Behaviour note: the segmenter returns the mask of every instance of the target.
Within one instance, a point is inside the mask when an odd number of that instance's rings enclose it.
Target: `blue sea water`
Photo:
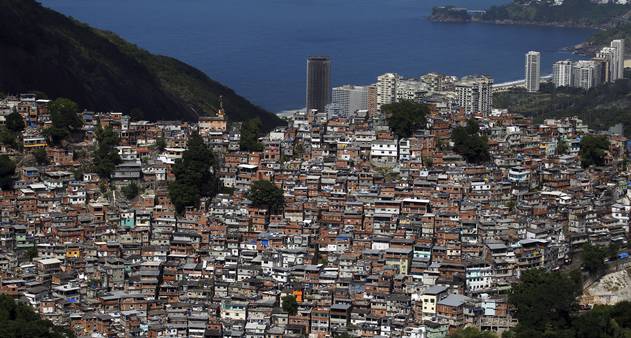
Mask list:
[[[542,51],[542,73],[550,73],[553,61],[577,57],[561,49],[583,42],[593,32],[587,29],[479,24],[432,23],[426,20],[433,6],[452,4],[480,10],[506,1],[499,0],[210,0],[41,0],[45,5],[96,27],[112,31],[149,51],[175,57],[196,67],[264,108],[274,111],[304,107],[306,58],[310,55],[329,55],[333,61],[332,80],[334,85],[374,83],[378,75],[387,72],[396,72],[409,77],[433,71],[460,76],[470,74],[490,74],[499,82],[514,80],[524,77],[524,54],[530,50]]]

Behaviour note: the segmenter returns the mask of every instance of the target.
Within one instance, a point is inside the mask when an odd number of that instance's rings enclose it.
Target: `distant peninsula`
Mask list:
[[[567,47],[571,51],[579,54],[593,55],[602,47],[614,39],[624,39],[631,42],[631,1],[627,3],[627,0],[613,0],[613,2],[593,2],[589,0],[546,0],[536,1],[514,0],[511,4],[493,6],[484,10],[473,10],[461,7],[449,6],[434,7],[428,19],[435,22],[443,22],[460,23],[475,22],[495,24],[528,25],[585,28],[590,28],[599,30],[586,41],[575,46]],[[631,43],[625,46],[627,56],[631,53]]]
[[[631,12],[631,5],[627,4],[625,0],[617,0],[620,2],[610,2],[604,3],[587,0],[546,0],[534,1],[514,0],[511,4],[493,6],[485,10],[474,10],[450,6],[434,7],[429,20],[439,22],[481,22],[501,24],[522,24],[569,27],[583,27],[601,29],[606,29],[627,23]]]
[[[453,6],[442,6],[438,7],[434,7],[432,10],[432,13],[429,20],[436,22],[463,22],[478,21],[481,19],[480,16],[475,16],[466,8],[457,7]]]

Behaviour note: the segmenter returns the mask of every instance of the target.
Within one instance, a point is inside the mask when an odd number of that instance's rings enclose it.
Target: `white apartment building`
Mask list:
[[[135,161],[139,159],[138,156],[136,149],[130,146],[118,146],[116,147],[119,157],[120,157],[122,161]]]
[[[329,113],[340,116],[348,116],[359,110],[368,110],[368,86],[364,86],[344,85],[344,86],[332,88],[332,102],[329,108]]]
[[[572,85],[572,70],[573,66],[571,60],[563,60],[556,62],[553,66],[553,82],[556,87],[568,87]]]
[[[432,92],[453,91],[454,89],[454,84],[455,80],[454,77],[436,73],[428,73],[420,77],[420,80],[427,86],[427,90]]]
[[[530,177],[531,171],[523,167],[519,166],[508,169],[510,170],[509,171],[508,176],[509,181],[514,182],[526,182]]]
[[[416,79],[401,79],[398,83],[396,93],[396,97],[397,101],[408,100],[412,101],[416,100],[419,96],[420,92],[426,91],[428,86],[423,82]]]
[[[628,231],[628,226],[630,218],[631,209],[631,205],[620,203],[614,203],[611,208],[611,216],[620,224],[624,225],[626,230]]]
[[[370,155],[371,159],[376,161],[383,162],[396,162],[398,158],[398,151],[397,142],[393,140],[376,140],[371,143],[371,150]]]
[[[613,40],[610,47],[603,47],[596,55],[593,61],[599,62],[601,66],[601,71],[599,75],[600,82],[614,82],[624,77],[624,40]]]
[[[618,71],[617,70],[617,53],[616,48],[604,47],[597,53],[593,60],[595,62],[600,64],[601,68],[601,72],[599,74],[595,74],[604,82],[613,82],[617,80]]]
[[[525,57],[525,74],[526,88],[528,92],[535,92],[539,91],[541,81],[540,76],[541,56],[540,52],[533,51],[529,51]]]
[[[377,78],[377,105],[380,110],[381,105],[396,103],[398,82],[400,81],[400,76],[395,73],[387,73],[382,75]]]
[[[573,67],[572,82],[572,86],[580,88],[587,90],[593,87],[599,83],[599,78],[597,75],[600,73],[599,68],[600,70],[599,64],[591,60],[580,60],[575,63]]]
[[[490,114],[492,110],[492,91],[493,79],[487,76],[468,76],[470,77],[465,77],[458,81],[455,86],[458,106],[463,109],[465,113],[469,114],[473,113],[480,112],[486,115]]]
[[[610,46],[616,50],[614,59],[615,65],[613,68],[615,71],[615,80],[624,78],[624,70],[625,48],[625,43],[624,39],[616,39],[611,42]]]
[[[409,139],[403,139],[399,140],[399,160],[401,161],[410,160],[411,156],[411,145]]]
[[[468,266],[465,271],[466,279],[466,287],[469,292],[478,292],[484,290],[490,289],[492,285],[493,277],[493,270],[490,265],[484,264],[478,264],[476,265]]]

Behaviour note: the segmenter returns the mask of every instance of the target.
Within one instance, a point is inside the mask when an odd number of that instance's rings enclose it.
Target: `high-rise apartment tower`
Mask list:
[[[331,60],[327,57],[318,56],[308,57],[307,64],[306,102],[307,111],[315,109],[321,112],[327,111],[326,110],[327,105],[331,103]]]
[[[540,52],[531,51],[526,54],[525,61],[525,74],[526,88],[528,92],[535,92],[539,91],[540,85],[540,70],[541,56]]]

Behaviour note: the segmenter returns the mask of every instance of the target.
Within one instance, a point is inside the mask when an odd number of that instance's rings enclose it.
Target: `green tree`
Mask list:
[[[96,131],[97,147],[93,155],[93,164],[95,168],[95,172],[102,178],[110,178],[111,174],[115,169],[117,164],[121,164],[121,159],[116,148],[119,141],[118,137],[110,126],[104,129],[103,130],[100,126]]]
[[[265,208],[272,212],[280,212],[284,207],[284,194],[283,190],[277,187],[270,181],[263,180],[261,181],[257,181],[252,184],[248,197],[252,201],[252,205],[259,208]]]
[[[53,144],[59,144],[70,135],[81,130],[83,123],[79,115],[79,107],[74,101],[64,98],[59,98],[50,103],[48,107],[52,122],[52,126],[45,130],[45,133]]]
[[[467,134],[470,135],[477,134],[480,132],[480,128],[479,123],[476,119],[472,118],[470,118],[467,122],[466,126],[464,128]]]
[[[197,206],[201,197],[200,193],[198,188],[191,184],[177,180],[169,185],[169,194],[171,201],[174,205],[177,213],[182,214],[186,207],[193,206]]]
[[[169,187],[169,192],[171,200],[175,207],[177,212],[181,214],[187,206],[197,206],[201,197],[211,197],[217,194],[219,183],[213,172],[215,161],[213,153],[205,143],[199,134],[195,133],[190,136],[187,145],[187,149],[183,154],[182,159],[177,160],[173,167],[173,172],[176,178],[175,182],[171,183]]]
[[[31,261],[38,256],[38,251],[36,246],[31,246],[33,247],[29,247],[26,252],[26,255],[29,261]]]
[[[467,162],[474,163],[481,163],[490,161],[490,156],[488,148],[488,141],[486,136],[481,136],[479,125],[474,119],[470,119],[465,127],[457,127],[453,129],[451,137],[454,144],[453,150],[464,157]]]
[[[73,176],[76,181],[82,181],[83,179],[84,172],[83,168],[80,168],[73,170]]]
[[[0,127],[0,143],[15,149],[19,148],[18,147],[17,138],[15,134],[6,128],[4,127]]]
[[[623,301],[614,305],[610,312],[612,317],[621,327],[626,328],[631,328],[631,302],[627,301]]]
[[[25,124],[21,116],[17,111],[13,111],[12,113],[6,116],[6,118],[5,125],[7,129],[15,133],[19,133],[23,131],[25,127]]]
[[[576,271],[569,274],[556,272],[546,272],[539,270],[532,270],[523,276],[521,281],[515,288],[509,299],[517,309],[519,324],[516,328],[503,334],[502,338],[529,338],[533,337],[578,338],[618,338],[631,337],[631,302],[624,301],[611,306],[597,305],[591,310],[579,313],[575,301],[575,296],[581,293],[580,273]],[[515,292],[520,294],[516,300]]]
[[[164,151],[167,145],[166,146],[166,141],[164,137],[162,136],[160,136],[156,141],[156,142],[155,146],[158,151]]]
[[[606,271],[607,267],[605,260],[608,254],[608,250],[605,248],[597,246],[594,246],[590,244],[587,244],[582,247],[581,257],[583,264],[583,269],[593,276],[596,276]]]
[[[491,332],[487,331],[481,331],[476,328],[472,327],[465,327],[467,328],[457,330],[448,336],[448,338],[497,338],[497,336]]]
[[[560,155],[564,155],[568,153],[569,149],[569,147],[566,141],[560,138],[559,138],[557,142],[557,154]]]
[[[32,152],[32,153],[34,157],[37,164],[40,165],[48,165],[49,161],[47,153],[45,149],[37,149]]]
[[[6,155],[0,155],[0,189],[6,190],[12,189],[15,176],[16,164]]]
[[[617,259],[618,254],[620,250],[620,244],[615,242],[611,242],[607,247],[607,256],[610,260],[614,260]]]
[[[243,151],[262,151],[265,147],[258,140],[259,135],[261,127],[261,123],[260,119],[256,118],[245,121],[242,124],[241,128],[240,143],[240,149]]]
[[[140,190],[136,182],[132,182],[126,186],[122,188],[122,192],[124,195],[128,200],[132,200],[133,199],[139,195]]]
[[[604,165],[604,160],[606,153],[609,148],[610,143],[606,136],[588,135],[581,138],[579,155],[581,160],[581,164],[584,169],[592,165],[599,166]]]
[[[573,320],[572,327],[568,331],[573,332],[573,337],[580,338],[618,338],[631,337],[631,303],[627,301],[623,301],[612,306],[596,305],[594,308],[579,315]]]
[[[427,105],[416,103],[412,101],[405,100],[400,102],[384,105],[380,108],[385,115],[389,126],[397,137],[402,138],[408,138],[413,135],[416,130],[424,128],[427,122],[426,116],[429,112],[429,109]]]
[[[76,102],[66,98],[58,98],[50,103],[48,107],[52,122],[55,127],[62,128],[67,128],[72,131],[80,129],[83,125],[83,123],[79,115],[80,111]]]
[[[74,337],[73,333],[64,327],[56,326],[51,322],[47,320],[43,320],[26,304],[16,302],[11,298],[5,295],[0,295],[0,337],[12,338],[23,337],[40,337],[55,338]]]
[[[69,135],[69,131],[65,128],[60,128],[53,126],[46,128],[43,133],[47,138],[51,144],[56,145],[60,145],[64,139],[65,140]]]
[[[580,275],[576,273],[547,272],[543,270],[528,270],[523,272],[519,283],[514,286],[509,296],[509,302],[517,308],[516,316],[519,321],[518,333],[530,332],[532,330],[543,330],[549,327],[556,329],[563,329],[568,327],[571,321],[571,314],[577,309],[576,298],[582,290],[581,285]]]
[[[282,298],[282,309],[290,315],[295,315],[297,312],[298,308],[298,304],[295,296],[293,295],[287,295]]]
[[[580,316],[580,320],[575,320],[574,325],[575,337],[581,337],[591,338],[594,337],[613,337],[607,333],[611,315],[609,307],[597,306],[592,309],[592,310],[585,313]]]

